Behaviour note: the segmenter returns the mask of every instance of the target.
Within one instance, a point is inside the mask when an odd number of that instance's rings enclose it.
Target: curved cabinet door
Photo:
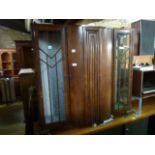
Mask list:
[[[90,124],[96,123],[98,124],[103,123],[104,120],[109,118],[111,116],[112,90],[112,40],[113,32],[111,29],[101,28],[89,28],[89,27],[84,29],[84,66],[85,88],[85,118],[87,123]]]

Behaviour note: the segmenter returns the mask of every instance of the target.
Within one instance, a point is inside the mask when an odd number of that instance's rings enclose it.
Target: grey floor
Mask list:
[[[9,105],[4,104],[0,104],[0,135],[24,135],[25,133],[24,115],[23,112],[22,103],[20,102],[16,102],[18,103],[7,104]]]

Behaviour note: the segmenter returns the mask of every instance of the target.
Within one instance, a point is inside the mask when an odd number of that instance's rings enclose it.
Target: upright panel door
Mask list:
[[[42,122],[42,124],[46,125],[57,124],[66,120],[65,101],[65,88],[64,73],[65,75],[64,59],[65,49],[63,45],[63,30],[61,26],[47,25],[35,25],[34,28],[35,46],[35,50],[37,55],[36,60],[36,67],[38,82],[38,91],[39,99],[40,107],[39,105],[40,113],[40,118]]]
[[[110,29],[86,27],[85,29],[84,27],[84,82],[85,90],[84,103],[85,105],[84,110],[85,108],[84,113],[86,124],[101,123],[106,119],[110,117],[111,113],[111,105],[112,99],[111,101],[112,93],[112,30]]]

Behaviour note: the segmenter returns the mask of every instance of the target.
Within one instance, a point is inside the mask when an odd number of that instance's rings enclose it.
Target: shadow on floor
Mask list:
[[[6,105],[1,105],[0,108],[0,135],[24,135],[25,133],[24,115],[23,110],[22,103],[20,102],[16,103],[14,103]]]

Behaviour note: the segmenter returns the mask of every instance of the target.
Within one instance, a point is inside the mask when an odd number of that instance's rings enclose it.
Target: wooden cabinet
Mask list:
[[[6,76],[11,76],[16,75],[16,64],[15,66],[16,62],[16,49],[0,49],[0,75],[3,76],[3,75]]]
[[[113,90],[114,84],[113,62],[114,60],[114,41],[113,43],[114,33],[113,29],[98,27],[87,27],[71,25],[64,27],[60,25],[46,24],[47,25],[33,24],[33,39],[36,61],[36,70],[38,90],[40,117],[41,124],[45,127],[52,126],[56,126],[64,123],[78,126],[85,125],[101,124],[105,120],[110,118],[112,113],[112,103],[114,102],[113,97],[115,93]],[[126,75],[126,79],[130,79],[131,75],[130,65],[132,53],[128,52],[128,59],[126,64],[128,71]],[[125,105],[129,103],[129,95],[125,103]],[[126,88],[130,87],[130,80],[127,84]],[[122,31],[123,32],[130,35],[129,31]]]
[[[17,73],[21,68],[34,68],[34,52],[32,46],[32,41],[17,40],[16,43],[16,47],[17,59],[16,68],[18,69]]]
[[[154,54],[154,50],[155,46],[154,48],[155,36],[155,21],[143,20],[142,20],[132,23],[132,28],[136,29],[135,30],[135,39],[134,37],[135,42],[134,51],[134,55],[152,55]]]
[[[36,68],[38,79],[38,86],[40,101],[40,113],[44,124],[53,124],[63,122],[70,122],[75,125],[92,125],[95,123],[103,123],[103,121],[111,116],[112,90],[112,67],[113,51],[112,46],[113,30],[111,29],[86,27],[70,26],[64,28],[60,26],[48,25],[33,25],[33,33],[35,42],[36,60],[36,66],[39,66]],[[60,52],[59,58],[53,58],[58,53],[52,54],[52,49],[54,53],[55,52]],[[52,73],[56,75],[52,78]],[[59,64],[54,64],[58,62]],[[66,32],[66,36],[64,35]]]

